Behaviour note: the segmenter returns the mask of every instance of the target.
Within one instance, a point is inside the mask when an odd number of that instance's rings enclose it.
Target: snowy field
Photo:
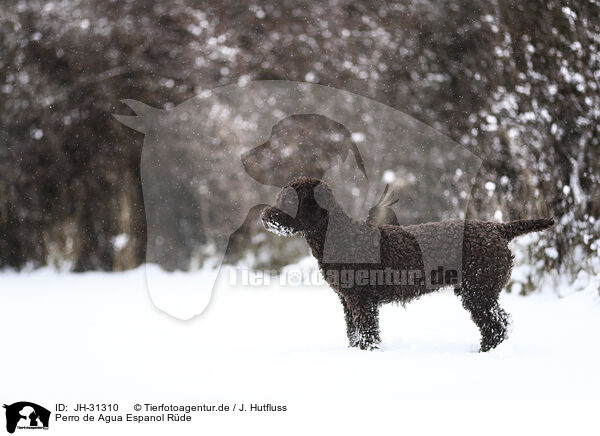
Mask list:
[[[62,273],[47,269],[26,273],[1,272],[0,327],[4,349],[1,369],[0,402],[31,401],[53,407],[55,403],[118,402],[122,410],[129,411],[134,403],[213,404],[267,403],[287,406],[287,412],[202,412],[187,423],[50,423],[50,434],[106,434],[108,428],[115,434],[228,434],[323,434],[327,432],[397,434],[599,434],[598,415],[600,408],[600,298],[593,288],[559,298],[550,288],[528,298],[505,293],[500,301],[512,316],[512,332],[509,340],[487,354],[476,353],[480,335],[451,291],[429,295],[407,306],[385,306],[381,314],[382,348],[375,352],[347,349],[342,310],[335,294],[325,286],[229,286],[227,272],[223,272],[207,311],[188,322],[170,317],[153,306],[146,290],[144,268],[123,273]],[[164,286],[175,289],[193,275],[165,273]]]

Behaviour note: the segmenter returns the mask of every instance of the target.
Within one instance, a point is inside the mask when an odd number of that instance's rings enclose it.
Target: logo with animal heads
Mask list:
[[[399,111],[376,101],[345,91],[315,84],[286,81],[257,81],[226,86],[207,91],[169,110],[161,110],[133,100],[123,100],[137,115],[114,115],[118,120],[145,135],[141,158],[141,177],[147,225],[146,276],[150,296],[158,308],[178,318],[188,319],[202,312],[209,303],[231,235],[244,223],[253,207],[271,203],[282,186],[300,174],[325,179],[345,210],[357,219],[383,220],[382,211],[393,211],[399,223],[405,224],[463,217],[466,209],[470,188],[481,161],[466,149],[430,127]],[[329,139],[308,140],[310,125],[300,134],[279,142],[280,148],[276,150],[276,139],[287,121],[302,118],[320,119],[333,142],[339,139],[340,145],[325,145]],[[210,258],[215,267],[210,271],[204,268],[201,277],[175,289],[165,284],[163,270],[193,270],[195,258]],[[361,252],[355,250],[350,260],[362,263],[376,262],[378,255],[377,235],[363,235],[370,248]],[[449,243],[456,252],[462,252],[462,239]],[[396,193],[394,199],[380,198],[383,191]],[[296,141],[295,152],[286,155],[290,141]],[[331,238],[339,237],[332,224]],[[331,251],[334,259],[342,254]],[[280,163],[295,162],[295,166]]]
[[[48,429],[51,412],[45,408],[37,404],[29,402],[24,401],[20,402],[17,402],[10,405],[4,405],[6,417],[6,429],[8,433],[14,433],[16,429]]]

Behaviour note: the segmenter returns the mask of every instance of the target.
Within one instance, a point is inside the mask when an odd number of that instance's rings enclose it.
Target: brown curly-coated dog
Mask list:
[[[470,220],[436,222],[410,226],[380,225],[357,221],[348,216],[335,199],[329,186],[318,179],[302,177],[287,184],[278,195],[274,206],[263,209],[261,217],[265,229],[284,235],[301,234],[306,240],[318,262],[322,274],[339,296],[343,306],[350,346],[365,349],[377,348],[380,338],[378,320],[378,309],[381,304],[392,302],[406,303],[443,287],[452,286],[481,332],[481,351],[488,351],[506,339],[508,316],[498,303],[499,294],[510,278],[513,258],[507,243],[515,237],[527,233],[547,229],[555,223],[553,219],[522,220],[506,223],[499,223]],[[431,272],[425,265],[447,264],[452,251],[448,244],[451,240],[460,240],[462,244],[462,257],[458,263],[460,271],[447,271],[443,280],[435,282],[426,279]]]

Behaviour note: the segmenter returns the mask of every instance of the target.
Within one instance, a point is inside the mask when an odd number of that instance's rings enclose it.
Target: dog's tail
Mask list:
[[[554,218],[542,218],[544,219],[520,220],[505,223],[500,223],[499,228],[502,234],[507,241],[509,241],[516,237],[527,233],[541,231],[551,227],[555,224]]]
[[[388,184],[379,200],[369,211],[368,217],[366,221],[367,225],[374,226],[385,225],[394,225],[398,226],[399,224],[397,217],[391,206],[395,204],[399,201],[393,189],[389,193],[389,184]]]

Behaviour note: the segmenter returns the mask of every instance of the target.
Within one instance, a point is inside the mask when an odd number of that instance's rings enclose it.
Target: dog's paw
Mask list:
[[[369,343],[359,342],[358,347],[362,350],[366,350],[370,351],[379,349],[379,344],[377,343]]]

